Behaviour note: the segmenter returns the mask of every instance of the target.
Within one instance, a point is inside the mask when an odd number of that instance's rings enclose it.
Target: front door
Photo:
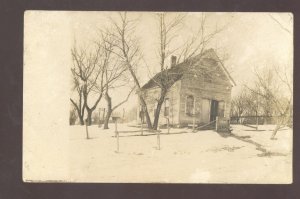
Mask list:
[[[216,120],[216,118],[218,115],[218,101],[214,100],[211,101],[210,117],[210,121],[212,121]]]

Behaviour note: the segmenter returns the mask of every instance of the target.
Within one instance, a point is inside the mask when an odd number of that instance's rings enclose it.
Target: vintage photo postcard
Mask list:
[[[148,12],[35,11],[25,11],[24,16],[24,82],[23,105],[23,182],[78,182],[121,183],[227,183],[250,184],[289,184],[293,182],[292,174],[293,140],[293,15],[288,13]]]

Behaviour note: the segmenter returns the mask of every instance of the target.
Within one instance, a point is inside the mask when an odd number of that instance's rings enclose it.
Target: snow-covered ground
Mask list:
[[[292,183],[292,130],[287,128],[282,130],[277,133],[277,140],[270,140],[273,126],[259,126],[258,131],[249,127],[238,125],[232,125],[233,129],[232,136],[221,135],[212,130],[199,131],[194,134],[191,129],[184,128],[178,129],[171,129],[168,135],[166,129],[162,129],[161,136],[161,147],[159,151],[157,148],[157,136],[152,132],[144,132],[144,136],[140,136],[140,128],[127,126],[129,124],[118,124],[120,149],[119,153],[116,152],[117,145],[114,130],[114,124],[110,124],[110,130],[104,130],[95,126],[89,127],[89,132],[91,139],[86,139],[85,127],[79,126],[71,126],[69,134],[70,164],[70,181],[77,182],[142,182],[149,183],[153,182],[164,183]]]

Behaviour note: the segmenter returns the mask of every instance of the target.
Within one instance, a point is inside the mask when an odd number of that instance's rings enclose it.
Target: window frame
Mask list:
[[[185,114],[190,116],[194,114],[195,112],[195,99],[194,95],[187,95],[185,101]],[[186,112],[188,111],[188,98],[191,97],[192,97],[193,101],[192,102],[192,107],[190,112]]]

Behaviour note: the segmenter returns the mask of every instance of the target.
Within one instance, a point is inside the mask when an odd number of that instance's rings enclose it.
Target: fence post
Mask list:
[[[117,154],[119,151],[119,133],[117,129],[117,119],[115,119],[115,132],[117,143]]]
[[[87,137],[85,138],[89,139],[88,127],[88,123],[86,118],[85,122],[86,130],[86,135]]]
[[[195,113],[195,109],[196,101],[194,98],[193,107],[193,133],[195,130],[195,115],[196,117]]]
[[[141,135],[143,135],[143,119],[141,117]]]
[[[141,135],[143,135],[143,130],[144,116],[144,109],[145,109],[142,105],[140,112],[139,111],[139,115],[141,122]]]
[[[157,134],[157,144],[158,146],[157,147],[159,151],[160,149],[160,131],[158,129]]]
[[[99,108],[99,119],[98,123],[99,122],[98,126],[100,129],[101,125],[101,108]]]
[[[169,118],[167,116],[167,123],[168,133],[169,135],[170,129],[169,122]]]
[[[217,115],[216,120],[216,131],[218,131],[218,125],[219,119]]]
[[[258,129],[258,115],[256,111],[256,132]]]
[[[192,127],[194,133],[195,129],[195,115],[193,113],[193,129]]]
[[[227,121],[228,132],[231,133],[230,123],[230,119],[228,120]]]

